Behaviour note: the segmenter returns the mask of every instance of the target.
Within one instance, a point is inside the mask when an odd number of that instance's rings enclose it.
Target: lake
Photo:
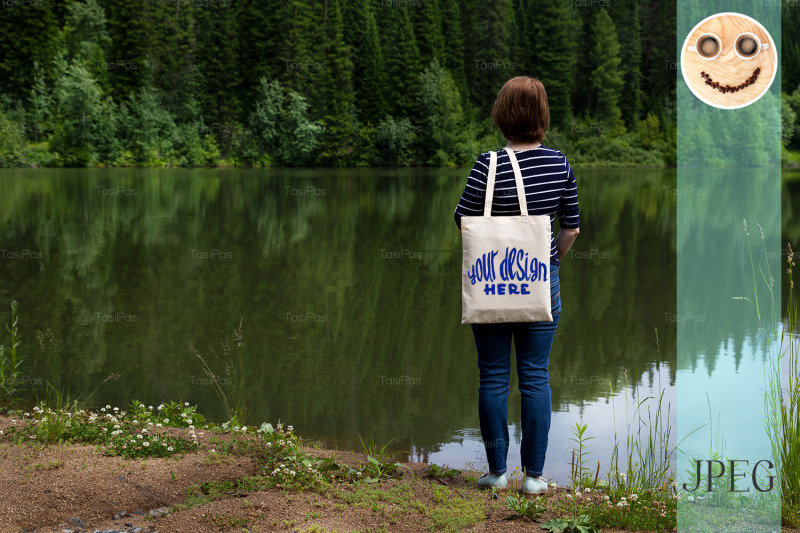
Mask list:
[[[405,452],[404,458],[454,466],[486,466],[479,430],[477,357],[470,326],[460,324],[460,235],[452,216],[470,169],[46,169],[0,170],[2,241],[0,321],[9,321],[9,300],[18,299],[29,398],[45,396],[45,382],[58,383],[73,398],[93,394],[90,404],[125,407],[134,397],[152,406],[170,400],[188,401],[213,420],[224,421],[226,414],[195,354],[196,349],[224,376],[219,356],[242,320],[249,425],[284,420],[302,436],[325,447],[361,450],[359,435]],[[616,433],[625,441],[626,422],[639,400],[664,392],[674,422],[677,323],[687,317],[676,315],[676,169],[577,169],[582,233],[561,265],[563,311],[550,359],[553,417],[545,475],[565,484],[570,471],[572,429],[577,422],[588,422],[588,462],[606,472]],[[513,370],[509,408],[512,442],[508,469],[519,465],[520,396]],[[59,351],[48,355],[38,347],[35,331],[48,328],[59,341]],[[99,385],[110,373],[121,374],[118,380]]]

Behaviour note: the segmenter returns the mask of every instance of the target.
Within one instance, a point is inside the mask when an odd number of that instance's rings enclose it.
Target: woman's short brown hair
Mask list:
[[[507,81],[499,92],[491,114],[495,124],[499,127],[506,139],[518,142],[541,142],[550,123],[549,108],[545,89],[542,83],[537,79],[526,76],[517,76]]]

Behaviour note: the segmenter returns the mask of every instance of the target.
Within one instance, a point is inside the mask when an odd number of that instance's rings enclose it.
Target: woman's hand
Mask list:
[[[560,230],[555,240],[556,248],[559,261],[569,250],[580,232],[579,228],[569,229],[564,228]]]

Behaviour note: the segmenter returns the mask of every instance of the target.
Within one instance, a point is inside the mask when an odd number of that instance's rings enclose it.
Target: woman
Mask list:
[[[479,404],[480,426],[489,464],[489,473],[479,478],[478,485],[483,488],[507,489],[506,461],[509,442],[507,420],[507,402],[509,390],[511,340],[514,339],[519,386],[522,399],[522,421],[521,461],[525,474],[523,492],[528,498],[547,492],[547,484],[541,477],[545,459],[551,415],[551,396],[548,371],[549,355],[561,311],[559,261],[568,251],[579,233],[579,214],[576,182],[571,168],[562,152],[541,145],[549,123],[549,112],[545,88],[539,80],[520,75],[508,81],[500,91],[492,111],[493,120],[508,141],[507,146],[514,151],[522,174],[529,215],[550,215],[551,225],[557,214],[561,230],[551,241],[551,282],[552,322],[471,324],[477,348],[480,373]],[[470,174],[455,213],[455,220],[460,229],[462,216],[482,216],[485,199],[489,154],[484,152],[478,158]],[[521,215],[512,167],[507,154],[502,150],[497,153],[496,179],[491,216]]]

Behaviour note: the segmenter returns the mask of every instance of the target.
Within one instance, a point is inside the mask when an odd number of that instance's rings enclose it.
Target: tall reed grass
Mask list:
[[[620,444],[616,430],[614,439],[609,476],[610,489],[631,492],[652,491],[675,496],[675,471],[671,460],[678,444],[672,444],[672,429],[669,422],[671,410],[671,404],[664,405],[664,396],[665,390],[662,386],[660,370],[661,362],[660,347],[657,328],[655,333],[658,356],[656,367],[659,372],[658,397],[648,396],[640,400],[636,405],[631,416],[628,411],[630,404],[628,393],[627,370],[624,374],[626,413],[625,455],[621,457]],[[616,414],[614,409],[613,414],[616,429]]]
[[[765,270],[760,263],[758,269],[762,281],[770,294],[770,311],[768,317],[762,317],[758,302],[758,282],[745,219],[744,227],[751,263],[756,313],[766,341],[766,359],[764,395],[764,423],[771,445],[784,524],[800,527],[800,368],[798,364],[798,314],[792,274],[795,264],[793,250],[789,242],[786,248],[786,271],[788,286],[787,307],[783,318],[779,319],[780,303],[776,303],[776,283],[767,260]],[[788,388],[782,389],[782,367],[785,360],[787,368]],[[765,257],[770,257],[762,228],[758,225]],[[769,318],[769,322],[765,325],[763,318]]]
[[[247,412],[244,363],[244,353],[245,343],[243,339],[242,318],[240,324],[234,332],[234,346],[232,351],[230,344],[227,340],[222,343],[222,350],[221,355],[212,348],[208,348],[215,359],[221,360],[224,371],[224,377],[215,372],[200,352],[194,349],[195,356],[201,361],[203,370],[226,412],[229,427],[243,426],[246,424]],[[230,395],[225,391],[230,390]]]
[[[774,344],[780,348],[771,351],[766,374],[765,398],[765,426],[770,437],[782,498],[782,513],[785,523],[796,526],[800,524],[800,358],[797,305],[792,276],[794,262],[794,253],[790,244],[787,244],[786,269],[789,290],[785,315],[779,329],[781,341]],[[782,385],[782,367],[786,366],[788,386],[784,389]]]
[[[7,330],[11,336],[11,344],[7,349],[4,345],[0,345],[0,407],[6,407],[19,399],[15,396],[23,391],[22,382],[22,373],[19,368],[24,359],[17,349],[22,342],[19,332],[18,323],[18,304],[16,300],[11,301],[11,323],[6,325]]]

